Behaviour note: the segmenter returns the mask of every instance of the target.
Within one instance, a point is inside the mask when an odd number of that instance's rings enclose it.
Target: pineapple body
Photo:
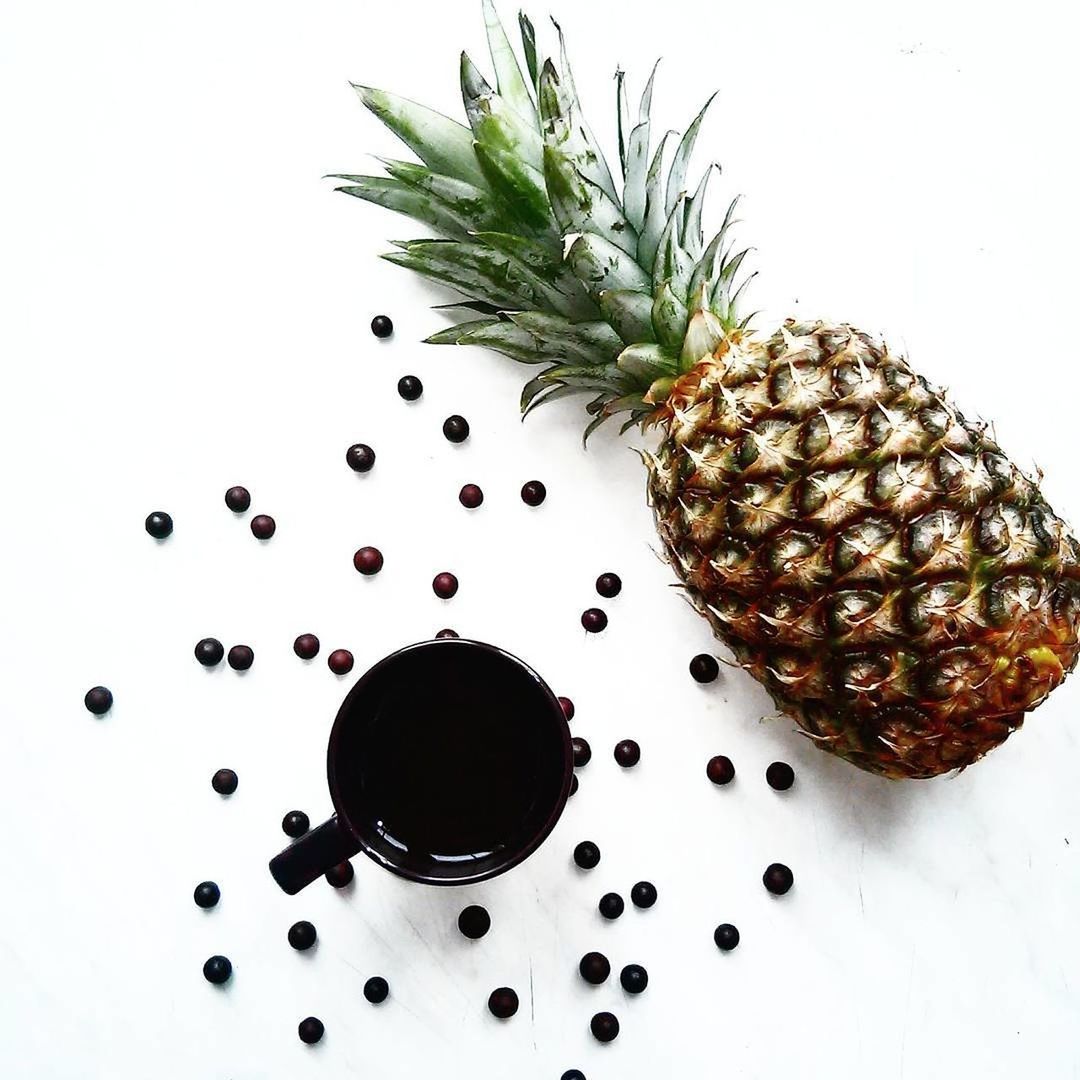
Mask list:
[[[1080,615],[1080,549],[1030,480],[1009,462],[984,429],[971,423],[882,344],[845,325],[790,322],[765,342],[733,334],[674,385],[659,418],[665,436],[649,463],[649,492],[661,537],[690,598],[743,665],[817,744],[869,770],[895,777],[926,777],[969,765],[1007,737],[1077,662]]]

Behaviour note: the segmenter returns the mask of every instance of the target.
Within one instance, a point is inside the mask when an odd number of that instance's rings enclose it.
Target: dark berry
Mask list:
[[[570,1069],[563,1073],[560,1080],[586,1080],[585,1074],[576,1069]]]
[[[352,669],[354,665],[354,659],[353,655],[349,650],[343,649],[337,649],[330,653],[327,659],[328,666],[332,673],[339,676],[347,675]]]
[[[491,925],[491,919],[487,910],[479,905],[470,905],[462,910],[458,918],[458,927],[461,934],[470,939],[476,940],[481,938],[488,933]]]
[[[595,585],[597,593],[601,596],[607,598],[614,598],[621,592],[622,584],[620,577],[616,574],[611,572],[607,572],[600,575],[597,579]]]
[[[640,762],[641,753],[639,744],[635,740],[628,739],[619,742],[614,749],[614,756],[617,764],[623,768],[630,768],[635,766]]]
[[[624,990],[628,993],[636,995],[642,993],[647,987],[649,979],[647,971],[643,966],[636,964],[629,964],[624,967],[620,974],[620,982]]]
[[[581,624],[586,631],[590,633],[600,633],[607,627],[608,621],[606,613],[597,608],[589,608],[581,616]]]
[[[488,1004],[489,1010],[496,1018],[507,1019],[511,1017],[518,1011],[519,1003],[518,996],[514,990],[508,987],[501,987],[493,991],[489,997]]]
[[[380,550],[371,546],[366,546],[357,550],[354,554],[353,561],[355,569],[360,573],[366,576],[377,574],[383,568],[384,559]]]
[[[316,944],[317,934],[315,926],[310,922],[302,920],[293,924],[289,929],[287,937],[290,945],[293,949],[300,951],[306,951]]]
[[[445,628],[436,633],[436,639],[458,639],[459,635],[457,632],[449,628]]]
[[[602,917],[608,920],[614,920],[619,918],[623,913],[625,909],[625,905],[622,897],[618,893],[610,892],[601,897],[598,905],[598,909]]]
[[[215,907],[220,899],[220,890],[218,885],[211,881],[205,881],[198,884],[194,891],[194,901],[197,906],[203,909],[207,909]]]
[[[228,489],[225,494],[225,501],[227,508],[236,513],[244,513],[249,509],[251,501],[251,496],[249,491],[245,487],[239,486],[235,486]]]
[[[716,785],[726,785],[734,779],[735,773],[734,766],[729,757],[722,755],[717,755],[710,759],[707,765],[707,778]]]
[[[96,686],[87,691],[84,697],[84,706],[95,715],[104,715],[113,705],[113,696],[110,690],[103,686]]]
[[[778,791],[785,791],[791,788],[795,780],[795,772],[789,764],[777,761],[770,764],[766,771],[766,780],[770,787]]]
[[[689,664],[689,671],[693,679],[699,683],[709,683],[715,680],[719,674],[719,664],[715,657],[709,654],[700,654],[692,658]]]
[[[215,955],[207,959],[203,966],[203,973],[206,980],[215,985],[221,985],[228,981],[232,973],[232,964],[226,956]]]
[[[546,498],[546,487],[542,482],[535,480],[525,483],[521,490],[521,498],[528,505],[534,507],[541,505]]]
[[[325,1027],[321,1020],[315,1017],[307,1017],[298,1024],[298,1034],[301,1041],[309,1045],[318,1043],[323,1038],[325,1031]]]
[[[302,811],[293,810],[287,813],[282,820],[281,827],[287,836],[296,839],[306,834],[310,828],[310,821],[308,815]]]
[[[481,488],[474,484],[466,484],[461,488],[458,498],[462,506],[469,509],[474,509],[479,507],[484,501],[484,496]]]
[[[714,942],[719,949],[726,952],[734,949],[738,946],[740,939],[740,934],[737,928],[733,924],[725,923],[717,926],[714,932]]]
[[[366,980],[363,990],[364,997],[369,1003],[376,1004],[380,1004],[386,1000],[389,994],[389,985],[386,979],[380,976],[374,976]]]
[[[573,853],[574,862],[582,869],[591,870],[599,864],[601,857],[600,848],[592,841],[583,841],[576,846]]]
[[[620,1028],[618,1019],[611,1012],[600,1012],[593,1017],[590,1023],[590,1029],[593,1035],[599,1042],[608,1043],[617,1038]]]
[[[213,790],[219,794],[226,796],[231,795],[237,790],[238,782],[238,777],[235,771],[231,769],[223,768],[214,773],[211,781]]]
[[[454,574],[447,572],[441,572],[433,579],[432,586],[433,590],[438,597],[442,599],[450,599],[457,593],[459,586],[458,580]]]
[[[207,667],[213,667],[220,663],[224,656],[224,648],[221,642],[213,638],[204,638],[197,643],[194,650],[194,655],[200,664]]]
[[[271,516],[262,514],[263,515],[256,515],[251,521],[250,526],[252,534],[259,540],[268,540],[276,533],[276,522]]]
[[[371,322],[371,331],[376,337],[384,339],[392,335],[393,331],[393,324],[391,319],[385,315],[376,315]]]
[[[376,456],[372,448],[366,444],[358,443],[348,447],[346,454],[346,461],[349,468],[356,472],[365,473],[371,470],[375,462]]]
[[[351,883],[354,877],[354,870],[351,863],[347,860],[336,865],[326,872],[325,877],[329,884],[338,889],[344,888]]]
[[[598,952],[589,952],[582,957],[579,963],[579,973],[584,980],[592,985],[599,985],[606,981],[610,974],[611,968],[610,963],[604,955]]]
[[[254,659],[254,652],[249,646],[243,645],[235,645],[229,650],[228,657],[228,663],[231,668],[238,671],[246,671],[252,666]]]
[[[320,643],[318,637],[312,634],[302,634],[295,639],[293,645],[293,649],[296,656],[304,660],[309,660],[314,658],[318,655],[320,648]]]
[[[398,381],[397,388],[399,394],[405,401],[414,401],[420,398],[423,392],[423,386],[421,380],[414,376],[408,375],[403,377]]]
[[[784,864],[775,863],[769,865],[763,875],[763,883],[769,892],[776,895],[786,894],[792,886],[794,880],[792,871]]]
[[[643,909],[647,909],[652,907],[656,903],[658,896],[656,887],[651,883],[646,881],[642,881],[635,884],[632,888],[630,893],[633,904],[637,907]]]
[[[442,428],[445,438],[452,443],[462,443],[468,438],[470,430],[468,422],[464,417],[454,414],[445,420]]]
[[[568,722],[573,719],[576,711],[572,700],[564,696],[560,696],[558,699],[563,711],[564,717]]]
[[[151,537],[160,540],[166,539],[173,531],[174,525],[173,520],[168,513],[161,511],[155,511],[148,515],[144,522],[146,531]]]
[[[571,797],[577,793],[579,786],[579,781],[577,775],[572,775],[569,790],[568,797]]]
[[[581,737],[574,737],[572,741],[574,768],[581,768],[587,765],[591,759],[592,755],[591,747],[587,740]]]

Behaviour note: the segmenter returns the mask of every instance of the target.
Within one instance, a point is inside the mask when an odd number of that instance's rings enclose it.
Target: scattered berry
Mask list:
[[[619,742],[614,749],[614,756],[618,765],[623,768],[630,768],[635,766],[640,762],[641,753],[639,744],[635,740],[628,739]]]
[[[714,942],[719,949],[726,952],[733,950],[738,946],[740,939],[740,934],[737,928],[732,924],[728,923],[724,923],[717,926],[714,932]]]
[[[203,974],[207,981],[215,985],[221,985],[228,981],[232,973],[232,963],[226,956],[215,955],[207,959],[203,967]]]
[[[155,511],[148,515],[144,523],[146,531],[151,537],[160,540],[166,539],[173,531],[174,525],[173,520],[169,514],[163,511]]]
[[[689,672],[695,681],[702,684],[714,681],[719,676],[719,664],[715,657],[709,654],[700,654],[692,658],[689,664]]]
[[[463,909],[458,918],[458,928],[462,935],[473,940],[480,939],[488,933],[491,925],[491,919],[487,910],[479,905],[470,905]]]
[[[231,668],[238,671],[246,671],[252,666],[254,659],[254,652],[249,646],[243,645],[235,645],[229,650],[228,657],[228,663]]]
[[[596,580],[595,587],[598,594],[603,597],[608,598],[614,598],[620,594],[622,587],[621,578],[616,574],[611,572],[607,572],[600,575]]]
[[[309,1045],[316,1044],[322,1039],[325,1032],[325,1027],[321,1020],[315,1017],[307,1017],[298,1024],[298,1034],[301,1041]]]
[[[276,521],[269,515],[262,514],[254,516],[250,523],[250,528],[253,535],[260,540],[269,540],[276,533]]]
[[[571,797],[577,793],[579,786],[579,782],[576,774],[571,776],[571,781],[569,789],[568,797]]]
[[[623,913],[625,909],[625,905],[622,897],[618,893],[610,892],[601,897],[598,905],[598,909],[602,917],[607,920],[614,920],[619,918]]]
[[[579,963],[579,973],[586,982],[592,985],[599,985],[606,981],[610,974],[611,968],[610,963],[604,955],[598,952],[589,952],[584,955]]]
[[[385,1001],[389,994],[389,985],[386,979],[380,976],[374,976],[366,980],[363,990],[364,997],[370,1004],[380,1004]]]
[[[196,886],[193,896],[195,904],[200,908],[207,909],[215,907],[220,899],[220,890],[218,885],[211,881],[203,881]]]
[[[640,909],[647,909],[652,907],[656,903],[658,896],[656,887],[651,883],[646,881],[642,881],[635,884],[632,888],[630,893],[633,904]]]
[[[590,1029],[593,1035],[599,1042],[608,1043],[617,1038],[620,1028],[618,1019],[611,1012],[600,1012],[593,1017],[590,1023]]]
[[[394,329],[392,320],[387,315],[376,315],[371,322],[371,331],[376,337],[384,339],[392,335]]]
[[[235,771],[226,767],[215,772],[212,778],[211,782],[213,790],[219,794],[225,796],[231,795],[237,790],[238,782],[238,777]]]
[[[109,711],[113,703],[113,696],[110,690],[103,686],[96,686],[87,691],[84,697],[84,706],[95,715],[102,715]]]
[[[310,821],[308,815],[302,811],[289,811],[283,818],[281,825],[282,829],[287,836],[296,839],[306,834],[310,828]]]
[[[585,1075],[580,1070],[574,1069],[565,1071],[560,1080],[586,1080]]]
[[[438,597],[442,599],[450,599],[457,593],[459,586],[458,580],[454,574],[447,572],[441,572],[433,579],[432,586],[433,590]]]
[[[582,613],[581,619],[581,623],[584,629],[590,633],[600,633],[607,627],[608,621],[606,613],[597,608],[591,608]]]
[[[340,889],[345,887],[351,883],[354,877],[354,870],[351,863],[347,860],[336,865],[326,872],[325,877],[329,884],[335,888]]]
[[[792,886],[794,880],[792,871],[784,864],[775,863],[769,865],[763,875],[763,883],[768,891],[775,895],[782,895],[787,893]]]
[[[592,753],[590,745],[586,739],[582,737],[574,737],[572,741],[574,768],[581,768],[587,765],[591,759]]]
[[[558,699],[563,711],[565,719],[569,722],[573,719],[576,711],[572,700],[564,696],[560,696]]]
[[[582,869],[591,870],[599,864],[601,857],[600,848],[592,841],[583,841],[576,846],[573,853],[574,862]]]
[[[296,656],[303,660],[309,660],[314,658],[318,655],[320,648],[320,643],[318,637],[312,634],[302,634],[295,639],[293,645],[293,650]]]
[[[327,659],[328,666],[332,673],[339,676],[347,675],[353,669],[354,663],[354,659],[353,655],[349,650],[343,649],[337,649],[330,653]]]
[[[469,424],[465,418],[455,414],[445,420],[442,428],[445,438],[452,443],[462,443],[468,438],[470,431]]]
[[[306,951],[316,944],[317,932],[315,926],[309,921],[302,920],[293,924],[289,929],[287,937],[291,947],[298,951]]]
[[[436,633],[436,639],[458,639],[459,635],[457,632],[449,628],[445,628]]]
[[[635,995],[642,993],[647,987],[649,979],[647,971],[643,966],[636,964],[629,964],[624,967],[620,974],[620,982],[623,988],[627,993]]]
[[[541,505],[546,498],[546,487],[542,482],[535,480],[525,483],[521,490],[521,498],[528,505],[534,507]]]
[[[484,496],[482,490],[478,485],[472,484],[466,484],[461,488],[458,498],[462,506],[469,509],[474,509],[479,507],[484,501]]]
[[[399,394],[405,401],[414,401],[420,398],[423,392],[423,386],[421,380],[414,376],[408,375],[403,377],[398,381],[397,388]]]
[[[350,445],[346,453],[346,461],[349,468],[358,473],[365,473],[371,470],[375,463],[376,457],[375,453],[371,447],[362,443]]]
[[[235,513],[244,513],[249,509],[251,501],[250,493],[245,487],[239,486],[235,486],[228,489],[225,494],[225,502],[228,509]]]
[[[353,561],[355,569],[360,573],[366,576],[377,574],[383,568],[384,559],[380,550],[371,546],[364,546],[354,553]]]
[[[194,654],[198,662],[205,667],[213,667],[220,663],[224,656],[224,648],[221,642],[213,638],[204,638],[197,643],[194,650]]]
[[[770,764],[766,771],[766,780],[770,787],[778,791],[785,791],[791,788],[795,780],[795,772],[789,764],[777,761]]]
[[[511,1017],[518,1011],[519,1003],[518,996],[514,990],[508,987],[501,987],[493,991],[489,997],[488,1004],[489,1010],[496,1018],[507,1019]]]
[[[709,781],[717,785],[726,785],[734,779],[735,773],[734,766],[729,757],[722,755],[716,755],[708,761],[706,770]]]

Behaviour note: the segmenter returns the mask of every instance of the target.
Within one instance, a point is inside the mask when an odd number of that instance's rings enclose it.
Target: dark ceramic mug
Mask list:
[[[294,894],[334,866],[361,851],[386,869],[412,881],[441,885],[473,883],[499,875],[527,858],[550,833],[565,806],[574,770],[570,733],[559,700],[535,671],[510,653],[486,643],[447,638],[410,645],[380,661],[360,678],[339,709],[328,744],[328,783],[336,814],[281,852],[269,863],[272,876],[286,893]]]

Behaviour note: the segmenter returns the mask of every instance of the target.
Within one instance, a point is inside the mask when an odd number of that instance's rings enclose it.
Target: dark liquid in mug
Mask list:
[[[487,654],[449,648],[420,659],[408,678],[397,677],[382,687],[378,705],[348,749],[342,776],[355,794],[356,807],[349,812],[390,845],[416,859],[442,863],[478,859],[514,845],[533,823],[545,785],[550,790],[552,769],[561,769],[558,746],[553,738],[549,705],[536,681]]]

